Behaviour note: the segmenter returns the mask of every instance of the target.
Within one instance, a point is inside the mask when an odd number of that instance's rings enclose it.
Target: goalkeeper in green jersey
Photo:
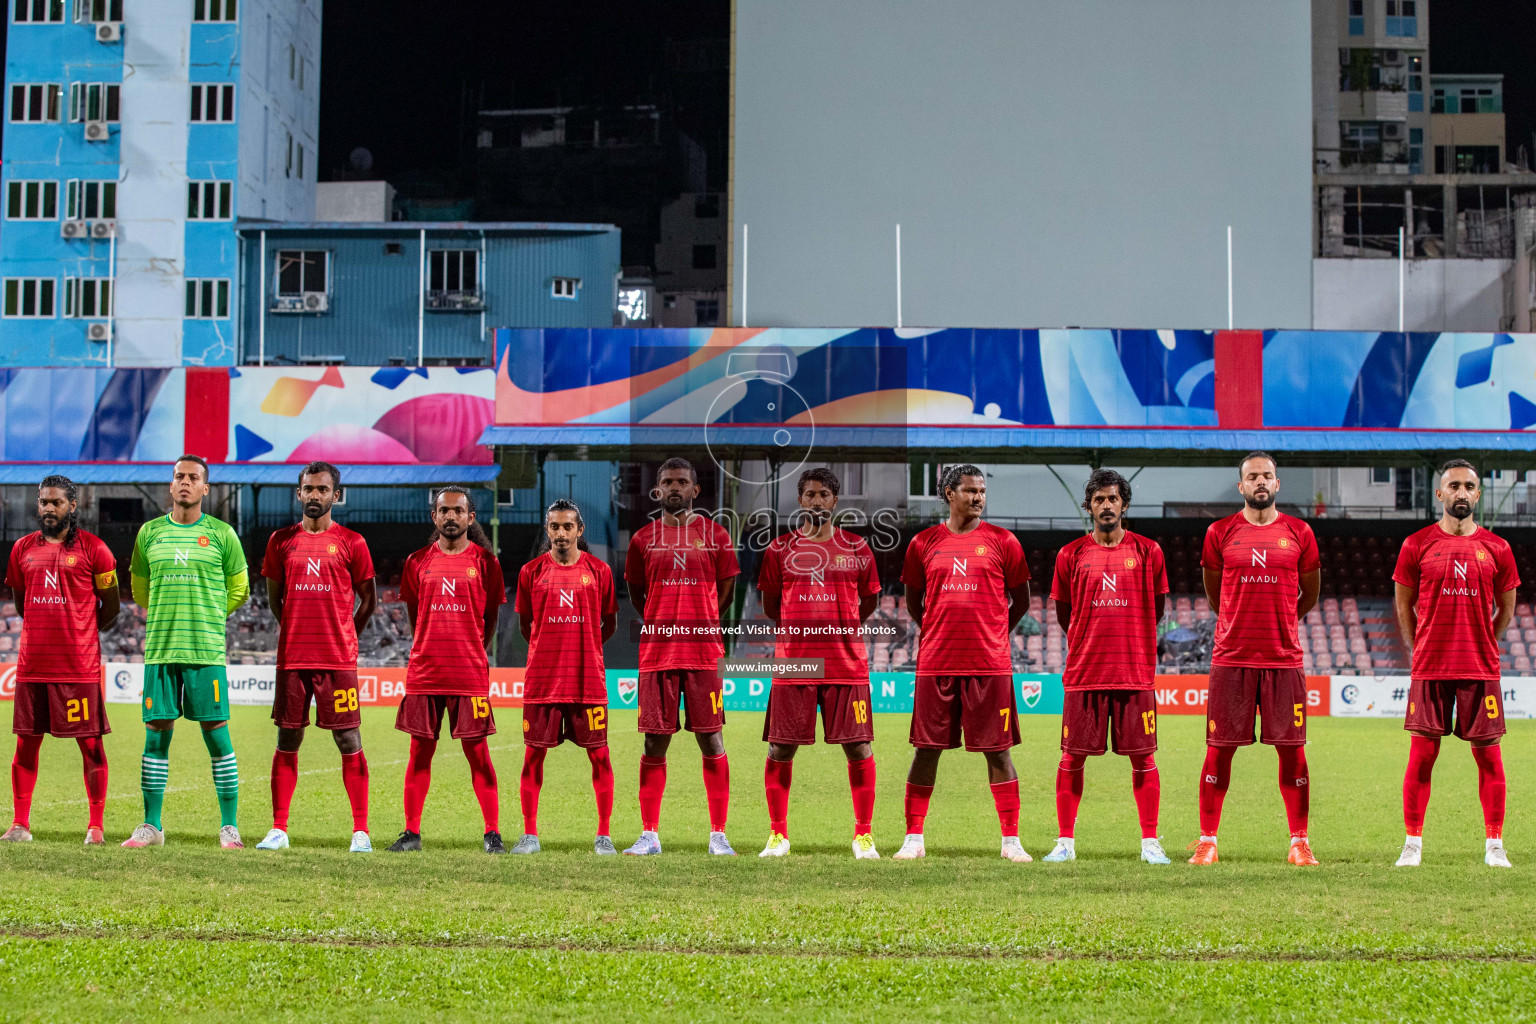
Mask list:
[[[238,800],[238,771],[228,728],[229,698],[225,659],[225,620],[249,595],[247,565],[238,539],[231,526],[204,513],[202,505],[209,491],[208,465],[201,457],[188,454],[176,461],[170,487],[171,511],[139,528],[130,564],[133,597],[147,611],[142,715],[147,734],[140,772],[146,819],[122,845],[131,849],[164,844],[161,815],[168,774],[168,754],[175,720],[180,716],[201,724],[203,738],[212,760],[212,775],[221,813],[220,846],[226,849],[244,848],[236,823]]]

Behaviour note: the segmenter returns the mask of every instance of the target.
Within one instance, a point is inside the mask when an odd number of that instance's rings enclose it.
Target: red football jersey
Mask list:
[[[23,618],[16,680],[25,683],[99,683],[102,678],[101,649],[96,619],[97,599],[94,590],[117,587],[115,558],[100,537],[78,529],[75,542],[66,548],[62,543],[49,543],[39,530],[25,536],[12,545],[5,583],[16,592],[18,609]]]
[[[602,632],[603,616],[617,614],[614,580],[608,565],[588,552],[580,552],[576,563],[564,567],[547,552],[525,564],[519,572],[515,606],[519,615],[532,615],[532,627],[524,686],[524,704],[553,703],[606,704],[607,695]]]
[[[1509,542],[1481,527],[1464,538],[1448,534],[1436,523],[1417,531],[1403,542],[1393,577],[1396,583],[1416,589],[1417,626],[1412,653],[1412,678],[1424,680],[1496,680],[1501,677],[1499,644],[1492,627],[1499,595],[1518,588],[1520,581]]]
[[[1303,657],[1298,638],[1297,604],[1300,590],[1299,575],[1319,569],[1320,558],[1312,530],[1303,520],[1280,513],[1272,523],[1260,526],[1249,523],[1241,512],[1214,522],[1206,532],[1201,562],[1202,567],[1222,571],[1220,600],[1212,658],[1212,665],[1261,668],[1302,668]]]
[[[1153,687],[1157,640],[1156,597],[1169,592],[1164,556],[1159,544],[1127,530],[1120,543],[1113,547],[1100,546],[1091,535],[1078,538],[1058,551],[1050,597],[1069,603],[1068,654],[1062,683],[1067,690],[1106,689],[1149,689]]]
[[[488,657],[482,640],[485,616],[505,602],[503,574],[495,556],[473,542],[463,551],[451,555],[443,552],[435,541],[408,557],[402,576],[400,596],[415,616],[415,633],[407,670],[406,694],[489,695]]]
[[[624,576],[629,585],[643,584],[646,590],[645,625],[685,628],[690,635],[640,639],[639,648],[639,671],[714,670],[725,651],[719,635],[718,581],[739,575],[740,569],[730,536],[725,529],[707,517],[697,514],[683,527],[666,527],[659,517],[634,533],[627,552]]]
[[[358,660],[358,641],[353,621],[356,586],[376,575],[367,544],[359,534],[336,522],[325,531],[311,534],[300,523],[275,532],[269,540],[260,573],[282,593],[283,611],[277,654],[278,669],[354,669]]]
[[[798,531],[787,532],[774,540],[764,552],[758,580],[759,591],[781,598],[775,656],[782,658],[819,658],[824,660],[823,679],[774,679],[774,684],[869,683],[866,643],[860,631],[859,605],[862,597],[881,592],[877,569],[868,544],[859,536],[837,528],[828,542],[811,541]]]
[[[986,522],[963,534],[953,533],[944,521],[917,534],[907,548],[902,579],[909,592],[920,589],[924,595],[917,675],[997,675],[1013,673],[1008,631],[1009,601],[1007,591],[1031,579],[1021,546],[1012,533]]]

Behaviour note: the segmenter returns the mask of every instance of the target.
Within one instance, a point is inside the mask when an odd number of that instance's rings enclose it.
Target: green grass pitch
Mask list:
[[[33,822],[37,843],[0,849],[0,1001],[8,1021],[297,1020],[780,1021],[795,1020],[1525,1020],[1536,1016],[1536,849],[1529,823],[1536,779],[1536,723],[1514,721],[1505,742],[1512,872],[1485,868],[1473,766],[1464,744],[1447,739],[1438,763],[1421,870],[1392,869],[1401,842],[1400,787],[1408,742],[1398,722],[1321,719],[1311,722],[1312,834],[1322,868],[1304,871],[1285,864],[1286,835],[1271,749],[1241,750],[1225,810],[1221,865],[1197,870],[1179,854],[1195,833],[1201,718],[1161,720],[1162,830],[1173,866],[1141,865],[1127,765],[1113,755],[1090,762],[1074,865],[1011,865],[997,858],[996,824],[979,755],[951,752],[940,767],[925,861],[898,864],[907,719],[877,718],[879,862],[854,862],[848,847],[852,822],[840,749],[807,748],[796,762],[790,821],[794,853],[780,862],[755,857],[766,836],[760,715],[733,714],[725,734],[734,772],[731,835],[742,857],[709,859],[698,751],[685,735],[674,744],[661,832],[667,853],[653,860],[593,857],[589,769],[580,751],[567,746],[549,756],[541,816],[542,856],[490,858],[479,851],[480,820],[458,744],[442,742],[424,821],[425,853],[408,857],[381,852],[398,830],[406,742],[386,709],[365,712],[364,735],[372,772],[373,855],[348,855],[349,816],[330,737],[313,728],[303,751],[288,852],[220,852],[208,757],[191,724],[180,725],[172,750],[167,848],[128,852],[115,846],[139,820],[138,763],[142,734],[132,707],[114,706],[107,849],[83,850],[85,811],[77,750],[71,741],[45,741]],[[1026,715],[1017,760],[1023,784],[1022,841],[1038,859],[1053,841],[1057,718]],[[264,709],[238,709],[232,724],[242,773],[241,828],[252,847],[269,825],[268,775],[274,732]],[[634,713],[612,715],[617,789],[614,839],[622,848],[637,834]],[[508,844],[519,834],[517,712],[504,711],[495,751]]]

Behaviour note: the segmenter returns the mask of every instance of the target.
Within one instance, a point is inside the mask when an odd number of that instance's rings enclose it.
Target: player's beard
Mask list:
[[[1446,513],[1458,520],[1464,520],[1470,517],[1473,510],[1473,506],[1471,502],[1464,499],[1458,499],[1446,506]]]
[[[45,537],[56,538],[60,537],[67,531],[67,519],[54,516],[36,515],[40,531]]]
[[[1106,518],[1102,516],[1095,520],[1095,528],[1100,532],[1107,534],[1111,534],[1121,525],[1121,521],[1120,517]]]
[[[664,511],[674,516],[679,515],[688,509],[690,503],[688,499],[681,494],[673,492],[665,494],[662,498],[661,504]]]
[[[456,540],[466,532],[467,526],[458,522],[449,520],[438,527],[438,531],[440,535],[449,540]]]
[[[312,501],[304,504],[304,514],[306,518],[319,520],[328,510],[318,501]]]
[[[1275,504],[1275,497],[1274,492],[1266,492],[1262,498],[1256,495],[1252,496],[1245,496],[1245,500],[1248,507],[1258,511],[1266,510]]]

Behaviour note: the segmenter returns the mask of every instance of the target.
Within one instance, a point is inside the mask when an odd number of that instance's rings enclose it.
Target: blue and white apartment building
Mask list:
[[[4,0],[10,20],[5,77],[6,100],[0,256],[4,308],[0,308],[0,365],[216,365],[238,363],[239,258],[236,217],[285,222],[314,218],[318,121],[321,0]]]

